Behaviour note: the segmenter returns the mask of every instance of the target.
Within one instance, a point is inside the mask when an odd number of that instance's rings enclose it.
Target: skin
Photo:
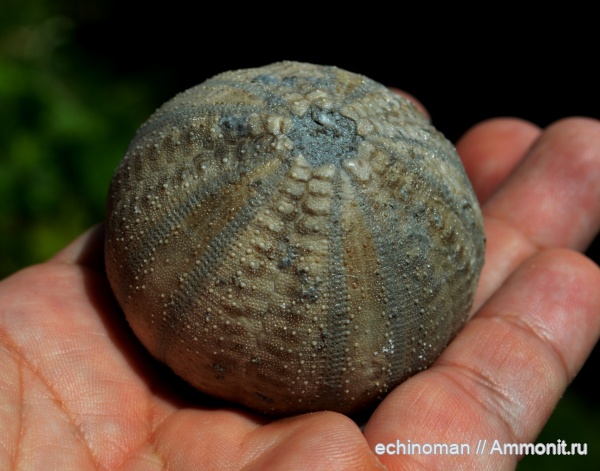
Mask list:
[[[568,118],[543,129],[519,119],[501,118],[481,123],[467,132],[456,145],[482,204],[487,236],[486,263],[469,323],[430,369],[418,374],[391,392],[367,421],[363,432],[351,419],[336,413],[322,412],[271,421],[228,406],[207,405],[148,355],[130,332],[110,292],[102,264],[102,226],[88,231],[47,262],[23,270],[0,282],[0,469],[126,470],[199,469],[261,470],[474,469],[514,469],[519,457],[473,453],[479,438],[502,443],[534,442],[569,382],[575,377],[600,335],[600,268],[580,253],[600,230],[600,123],[588,118]],[[471,455],[375,455],[375,444],[399,441],[417,443],[470,443]]]

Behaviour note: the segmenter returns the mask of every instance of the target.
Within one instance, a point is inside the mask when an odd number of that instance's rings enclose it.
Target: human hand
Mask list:
[[[500,119],[484,122],[467,133],[456,145],[482,204],[487,236],[486,262],[473,309],[474,316],[432,367],[403,383],[386,397],[361,431],[353,421],[337,413],[321,412],[272,421],[229,407],[215,407],[177,396],[174,377],[150,358],[130,332],[110,292],[102,264],[102,227],[84,234],[47,263],[26,269],[0,282],[0,469],[178,469],[312,470],[397,469],[514,468],[517,457],[474,453],[478,439],[510,443],[534,441],[570,380],[574,377],[600,335],[600,269],[580,254],[600,227],[600,124],[590,119],[573,118],[556,123],[544,131],[517,119]],[[470,455],[375,455],[374,446],[398,441],[416,443],[469,443]]]

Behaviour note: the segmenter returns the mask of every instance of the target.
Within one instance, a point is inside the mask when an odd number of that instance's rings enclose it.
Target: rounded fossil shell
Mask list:
[[[111,286],[134,332],[152,354],[201,391],[242,404],[266,414],[285,415],[324,409],[352,414],[371,408],[391,389],[410,376],[431,365],[466,320],[483,263],[485,241],[479,206],[455,149],[410,102],[364,76],[333,67],[283,61],[260,68],[224,72],[168,101],[139,129],[112,180],[107,206],[106,267]]]

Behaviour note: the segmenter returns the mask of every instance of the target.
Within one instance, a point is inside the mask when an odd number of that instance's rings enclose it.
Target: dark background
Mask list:
[[[104,199],[110,178],[135,130],[155,108],[175,94],[225,70],[258,66],[285,59],[335,65],[370,77],[386,85],[402,88],[417,97],[430,112],[434,125],[453,141],[479,121],[498,116],[516,116],[544,127],[561,118],[576,115],[600,118],[600,95],[598,89],[598,42],[593,24],[586,24],[586,12],[539,12],[528,18],[519,10],[444,11],[427,4],[422,11],[407,11],[401,4],[393,8],[369,4],[328,11],[321,5],[290,3],[267,8],[247,5],[164,2],[158,8],[132,2],[100,1],[0,0],[0,123],[0,278],[28,264],[44,260],[82,231],[103,218]],[[589,457],[528,457],[519,469],[547,468],[600,469],[600,405],[592,381],[598,370],[598,347],[567,392],[539,441],[587,442]],[[598,239],[588,253],[598,264]]]

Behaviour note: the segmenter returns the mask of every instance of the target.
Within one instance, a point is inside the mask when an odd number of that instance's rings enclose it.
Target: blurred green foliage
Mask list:
[[[138,77],[117,76],[80,50],[72,37],[77,23],[59,10],[59,3],[50,0],[20,1],[3,2],[0,21],[0,279],[24,266],[45,260],[85,229],[102,220],[105,196],[112,173],[123,154],[136,128],[153,110],[151,97],[153,84]]]

